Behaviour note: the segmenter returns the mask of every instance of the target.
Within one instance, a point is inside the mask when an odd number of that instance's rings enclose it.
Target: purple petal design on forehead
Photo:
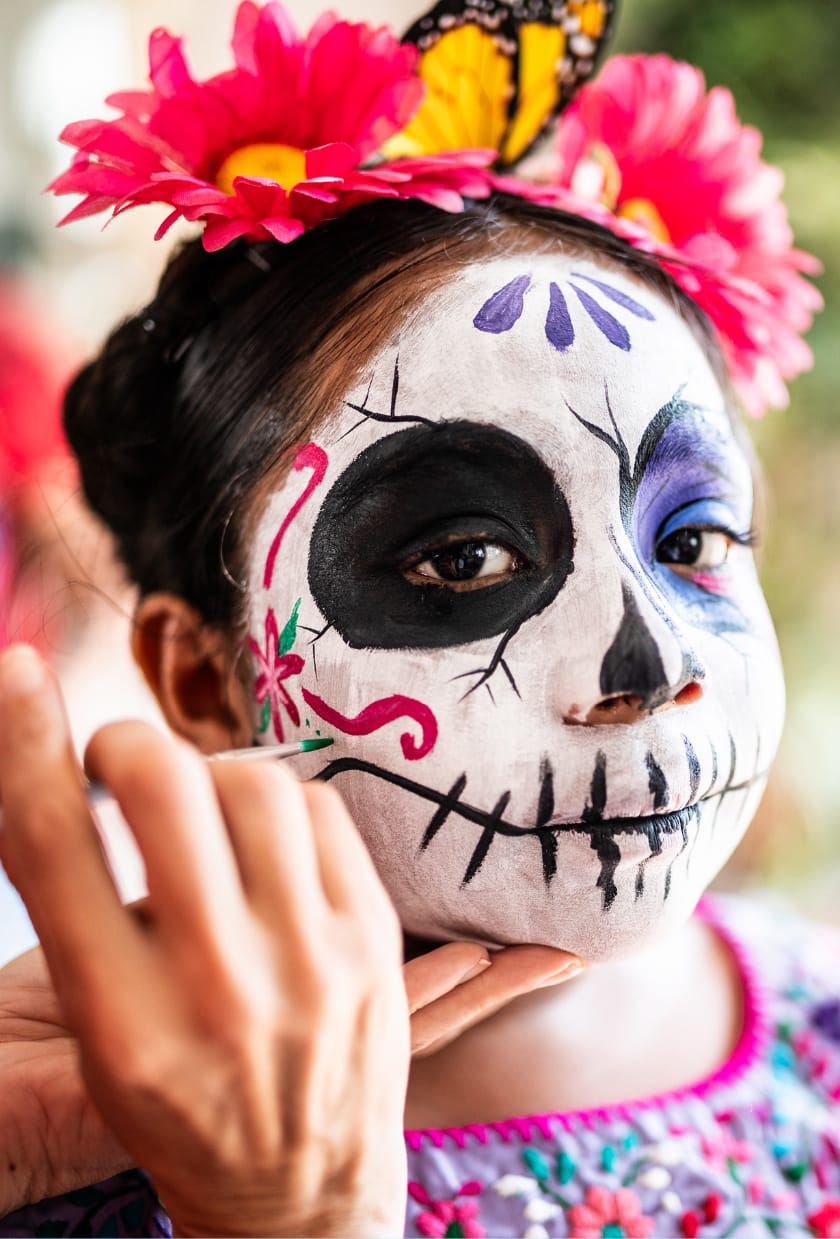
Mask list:
[[[531,285],[531,276],[526,274],[515,278],[491,296],[483,305],[474,318],[474,326],[482,332],[498,334],[511,330],[523,313],[525,296]]]
[[[595,325],[611,344],[625,352],[630,351],[631,347],[629,332],[615,317],[602,307],[587,293],[573,284],[571,285],[582,305]]]
[[[636,316],[649,321],[655,321],[655,316],[651,311],[627,294],[611,285],[580,272],[571,273],[575,278],[586,281],[596,287],[610,299]]]
[[[559,286],[551,281],[550,288],[550,304],[546,319],[545,328],[546,337],[556,350],[563,351],[573,343],[575,338],[575,332],[566,300]]]

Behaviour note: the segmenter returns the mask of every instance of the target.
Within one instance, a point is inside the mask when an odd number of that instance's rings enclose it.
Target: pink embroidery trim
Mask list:
[[[263,586],[267,589],[271,587],[275,562],[287,530],[299,512],[323,480],[328,466],[328,458],[326,452],[314,442],[310,442],[299,449],[294,457],[293,469],[298,472],[307,468],[312,469],[312,475],[303,493],[293,505],[283,521],[270,547],[265,565]]]
[[[729,949],[738,968],[744,1005],[744,1022],[738,1042],[728,1060],[712,1073],[697,1083],[651,1097],[590,1109],[525,1116],[486,1124],[472,1124],[460,1127],[405,1130],[404,1137],[409,1150],[417,1152],[426,1140],[439,1149],[449,1140],[462,1149],[471,1138],[484,1146],[494,1133],[506,1144],[518,1139],[528,1144],[537,1134],[551,1140],[553,1126],[570,1133],[582,1127],[590,1129],[616,1121],[634,1122],[638,1111],[665,1110],[671,1105],[690,1097],[704,1098],[714,1091],[742,1080],[757,1063],[771,1040],[772,1031],[769,1014],[769,1001],[765,986],[745,944],[737,938],[708,898],[703,898],[696,912],[718,935]]]
[[[428,706],[414,699],[399,694],[373,702],[354,717],[344,716],[308,690],[302,689],[302,695],[307,704],[322,720],[346,734],[356,736],[371,734],[399,718],[407,717],[417,723],[421,730],[420,743],[407,731],[400,736],[400,743],[406,760],[416,761],[426,756],[433,748],[437,740],[438,730],[436,718]]]

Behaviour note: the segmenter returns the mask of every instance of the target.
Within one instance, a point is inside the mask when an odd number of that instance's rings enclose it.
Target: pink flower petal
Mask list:
[[[422,1235],[426,1236],[430,1239],[443,1239],[446,1233],[447,1225],[439,1218],[429,1211],[425,1211],[418,1214],[415,1220],[415,1224]]]
[[[194,84],[181,49],[182,40],[173,37],[164,29],[157,29],[151,34],[149,44],[150,77],[157,93],[163,98],[174,97]]]
[[[701,71],[661,56],[613,56],[595,81],[583,86],[563,116],[557,137],[555,177],[558,188],[580,192],[590,181],[579,174],[605,148],[614,162],[615,172],[596,176],[591,182],[597,194],[609,184],[618,200],[590,203],[608,213],[598,221],[660,259],[667,270],[709,316],[716,327],[735,380],[750,412],[760,414],[768,405],[785,403],[784,378],[792,378],[810,365],[810,354],[798,335],[808,328],[819,305],[817,292],[799,274],[816,272],[814,261],[792,249],[790,228],[780,196],[782,175],[760,159],[761,137],[757,130],[739,123],[730,91],[718,86],[707,93]],[[637,198],[653,205],[669,234],[667,243],[650,233],[645,240],[637,220],[634,228],[612,211]],[[578,213],[589,214],[581,198]]]

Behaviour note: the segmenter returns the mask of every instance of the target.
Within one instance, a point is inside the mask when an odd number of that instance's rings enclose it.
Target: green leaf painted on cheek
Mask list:
[[[265,733],[268,729],[271,719],[271,706],[270,699],[267,697],[263,704],[260,720],[259,730],[260,734]]]
[[[298,616],[301,603],[300,597],[295,603],[290,617],[279,636],[278,643],[278,655],[282,657],[290,652],[295,642],[297,632]]]

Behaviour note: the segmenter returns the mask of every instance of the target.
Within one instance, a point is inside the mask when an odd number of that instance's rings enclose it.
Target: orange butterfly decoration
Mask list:
[[[411,26],[403,41],[416,45],[421,55],[419,71],[428,88],[425,99],[407,127],[387,144],[383,153],[389,158],[416,157],[467,148],[492,148],[499,152],[498,166],[506,169],[521,159],[573,95],[578,86],[592,74],[610,33],[616,0],[470,0],[443,0]]]

